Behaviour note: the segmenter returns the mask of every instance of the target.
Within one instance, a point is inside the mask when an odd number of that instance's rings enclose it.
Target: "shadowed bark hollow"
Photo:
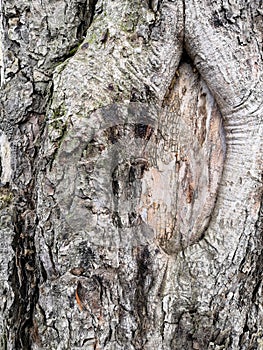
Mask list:
[[[262,36],[262,2],[229,1],[115,0],[20,1],[1,1],[1,43],[0,52],[1,86],[0,169],[0,287],[2,298],[0,305],[0,349],[79,349],[138,350],[142,349],[231,350],[263,349],[262,274],[262,92],[263,85]]]

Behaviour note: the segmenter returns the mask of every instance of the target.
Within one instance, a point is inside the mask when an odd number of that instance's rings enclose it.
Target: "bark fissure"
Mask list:
[[[38,283],[39,273],[36,261],[35,236],[35,227],[37,226],[36,207],[35,203],[37,196],[35,181],[39,164],[38,156],[43,127],[43,114],[49,102],[52,90],[49,90],[51,78],[53,62],[62,58],[67,58],[67,52],[63,57],[53,46],[53,56],[47,64],[35,74],[36,63],[41,61],[41,52],[37,61],[35,53],[37,46],[33,50],[30,46],[31,42],[23,39],[23,35],[19,37],[10,37],[14,26],[16,33],[29,32],[29,20],[32,8],[36,5],[36,1],[27,7],[16,7],[13,13],[13,3],[5,4],[3,14],[4,26],[9,29],[3,41],[3,49],[10,49],[8,56],[3,56],[6,60],[6,83],[7,99],[2,99],[7,112],[12,117],[12,108],[8,106],[8,98],[12,99],[12,90],[17,83],[16,78],[18,77],[22,83],[29,86],[29,95],[20,100],[29,99],[25,101],[25,108],[20,108],[14,103],[13,110],[19,116],[6,127],[3,122],[1,126],[11,135],[11,130],[20,130],[15,132],[17,139],[13,141],[13,153],[18,157],[16,166],[18,170],[14,173],[11,186],[15,197],[12,201],[14,208],[13,218],[14,236],[12,244],[15,256],[12,263],[14,271],[14,277],[11,284],[14,294],[13,303],[14,307],[9,316],[13,323],[13,333],[7,336],[13,338],[13,346],[17,349],[31,349],[32,338],[37,338],[34,317],[35,308],[38,297]],[[89,8],[83,10],[83,19],[81,35],[85,35],[94,11],[95,2],[91,2]],[[25,64],[26,59],[22,57],[19,50],[27,48],[26,56],[31,63],[31,67]],[[49,37],[53,29],[49,27],[48,16],[43,16]],[[13,54],[15,65],[10,66],[8,60]],[[68,48],[69,56],[73,55],[72,47],[69,43]],[[87,1],[83,7],[88,7]],[[84,40],[77,35],[78,40]],[[1,77],[1,84],[5,83]],[[42,267],[43,276],[46,277]],[[67,6],[64,14],[66,17]]]

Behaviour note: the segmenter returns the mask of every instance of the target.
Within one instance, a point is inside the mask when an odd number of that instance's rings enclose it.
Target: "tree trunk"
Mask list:
[[[243,1],[103,0],[11,1],[1,1],[1,54],[0,207],[1,214],[0,247],[0,269],[2,301],[0,305],[0,349],[179,349],[241,349],[263,349],[262,270],[262,109],[263,70],[262,1]]]

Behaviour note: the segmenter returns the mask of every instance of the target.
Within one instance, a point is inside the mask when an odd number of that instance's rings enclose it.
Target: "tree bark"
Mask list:
[[[65,0],[55,1],[1,1],[1,56],[0,207],[1,215],[0,238],[0,269],[2,301],[0,305],[0,349],[215,349],[263,349],[262,270],[262,114],[263,63],[262,57],[262,2],[192,0],[188,1]]]

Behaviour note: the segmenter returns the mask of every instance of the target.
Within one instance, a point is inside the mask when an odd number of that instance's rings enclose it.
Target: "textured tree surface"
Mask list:
[[[232,350],[263,349],[262,269],[262,188],[263,38],[262,1],[194,1],[66,0],[52,1],[2,0],[0,62],[1,68],[0,186],[0,292],[0,349],[103,349],[120,350],[159,349]]]

